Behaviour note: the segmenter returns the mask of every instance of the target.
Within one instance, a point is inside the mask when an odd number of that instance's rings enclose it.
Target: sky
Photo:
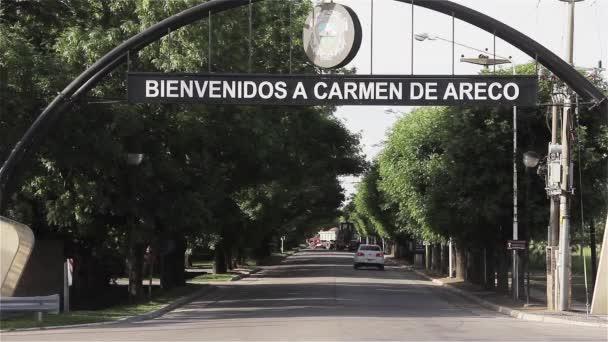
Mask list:
[[[362,25],[363,35],[361,47],[357,55],[347,67],[355,67],[358,74],[369,74],[372,69],[374,74],[410,74],[412,53],[411,44],[411,5],[389,0],[334,0],[334,2],[351,7],[357,14]],[[561,57],[565,57],[567,45],[567,4],[558,0],[454,0],[454,1],[490,16],[520,31],[543,45]],[[574,64],[578,67],[596,67],[601,59],[605,68],[608,63],[608,0],[586,0],[575,4]],[[410,111],[415,107],[347,106],[342,106],[335,113],[352,132],[361,134],[362,149],[369,161],[373,160],[381,150],[387,131],[399,117]],[[448,42],[436,40],[414,41],[414,74],[451,74],[452,62],[452,45]],[[426,33],[451,40],[452,34],[452,17],[419,7],[414,7],[414,33]],[[483,50],[493,51],[493,35],[457,19],[455,25],[455,42]],[[496,55],[510,57],[515,64],[530,62],[533,58],[497,37],[496,42]],[[460,56],[477,57],[479,53],[456,45],[455,52],[455,74],[477,74],[482,67],[459,62]],[[343,177],[341,181],[348,198],[353,192],[359,177]],[[373,58],[370,54],[370,43],[371,1],[374,1]],[[608,74],[604,69],[603,75],[608,78]]]

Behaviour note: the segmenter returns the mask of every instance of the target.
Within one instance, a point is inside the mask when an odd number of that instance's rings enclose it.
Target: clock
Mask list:
[[[331,2],[333,3],[323,3],[314,7],[312,13],[307,17],[303,31],[303,40],[305,52],[310,61],[315,65],[321,68],[327,69],[343,67],[351,61],[355,56],[360,48],[362,36],[362,31],[360,22],[355,12],[349,7]]]

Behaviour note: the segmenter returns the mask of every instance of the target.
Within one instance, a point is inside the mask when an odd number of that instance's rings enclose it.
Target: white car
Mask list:
[[[353,259],[354,265],[353,264],[354,269],[358,269],[361,266],[373,266],[377,267],[382,270],[384,270],[384,255],[380,246],[374,245],[363,244],[358,247],[358,249]]]

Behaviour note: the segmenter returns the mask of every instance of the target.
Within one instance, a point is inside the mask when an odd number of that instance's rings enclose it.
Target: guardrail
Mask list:
[[[34,312],[38,321],[41,322],[43,312],[52,313],[60,313],[60,298],[59,294],[53,294],[55,295],[30,297],[10,297],[0,296],[0,312]]]

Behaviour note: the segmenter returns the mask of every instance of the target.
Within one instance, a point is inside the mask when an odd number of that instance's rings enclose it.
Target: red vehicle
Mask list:
[[[318,235],[312,238],[308,239],[308,243],[309,247],[310,248],[314,249],[315,247],[316,246],[321,243],[319,236]]]

